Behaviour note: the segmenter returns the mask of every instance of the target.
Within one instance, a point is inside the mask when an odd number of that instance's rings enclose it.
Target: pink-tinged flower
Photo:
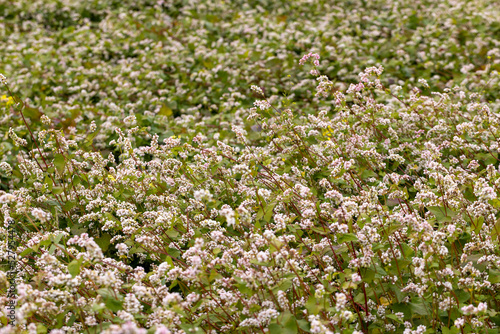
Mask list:
[[[319,61],[320,57],[318,54],[314,53],[310,53],[305,55],[300,59],[299,63],[300,65],[304,65],[310,57],[315,59],[313,63],[315,66],[319,66]]]
[[[42,223],[47,221],[51,218],[51,214],[50,213],[38,208],[33,208],[31,212],[33,216],[41,222],[43,222]]]
[[[264,96],[264,94],[261,88],[255,85],[252,85],[251,88],[251,90],[259,95]]]
[[[271,106],[266,100],[259,100],[254,102],[254,106],[257,107],[262,110],[266,110],[272,107]]]
[[[171,334],[171,331],[163,325],[159,325],[156,329],[155,334]]]
[[[487,304],[483,302],[482,302],[478,304],[477,309],[478,312],[485,312],[487,309]]]
[[[454,323],[455,327],[461,328],[465,323],[465,320],[463,318],[460,318],[456,319]]]

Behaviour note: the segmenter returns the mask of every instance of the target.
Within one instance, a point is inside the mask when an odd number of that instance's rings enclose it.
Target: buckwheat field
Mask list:
[[[390,333],[418,334],[499,333],[500,317],[500,5],[497,0],[85,0],[0,0],[0,334],[37,333],[176,334],[207,333],[333,334]]]

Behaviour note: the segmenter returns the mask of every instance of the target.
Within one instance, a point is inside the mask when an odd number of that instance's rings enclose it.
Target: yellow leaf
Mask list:
[[[14,104],[14,99],[11,97],[7,97],[6,95],[2,95],[0,98],[0,100],[6,104],[8,106]]]
[[[381,305],[387,306],[390,305],[390,301],[386,298],[385,297],[381,297],[380,300]]]
[[[165,105],[163,105],[160,110],[159,113],[161,115],[163,115],[169,117],[172,115],[173,115],[172,109],[168,107]]]

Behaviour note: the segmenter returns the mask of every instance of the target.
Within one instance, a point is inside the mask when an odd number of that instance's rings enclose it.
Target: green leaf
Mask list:
[[[54,243],[57,244],[58,244],[60,240],[61,240],[64,235],[63,233],[59,233],[53,240]]]
[[[408,305],[409,304],[401,303],[390,304],[390,309],[392,309],[394,313],[399,312],[403,313],[404,315],[404,319],[407,320],[411,317],[411,314]]]
[[[58,314],[56,317],[57,323],[56,328],[60,329],[63,325],[67,325],[64,322],[66,316],[66,312],[65,312]]]
[[[316,227],[311,227],[310,230],[320,234],[323,235],[327,235],[331,232],[322,228]]]
[[[98,132],[99,131],[96,131],[92,133],[88,136],[83,144],[83,146],[87,147],[92,145],[93,143],[93,139],[97,136]]]
[[[360,294],[357,294],[353,300],[355,300],[353,301],[360,304],[364,304],[365,300],[365,297],[363,293],[358,293]]]
[[[386,317],[395,321],[402,324],[403,322],[403,320],[395,315],[393,314],[386,314]]]
[[[87,333],[90,334],[98,334],[103,332],[103,330],[105,330],[109,328],[112,324],[111,322],[103,322],[98,325],[90,327],[87,328]]]
[[[74,260],[68,264],[68,270],[70,274],[71,274],[73,278],[77,276],[80,272],[83,259],[80,259],[76,260],[76,259]]]
[[[177,249],[173,248],[169,248],[168,250],[168,254],[175,258],[178,258],[181,254],[181,252]]]
[[[256,221],[254,225],[255,230],[258,231],[261,229],[261,225],[259,221]]]
[[[271,334],[281,334],[282,332],[282,326],[276,323],[273,323],[268,326],[269,332]]]
[[[500,240],[500,219],[498,219],[492,229],[491,234],[492,241],[498,243]]]
[[[405,258],[411,258],[413,257],[415,253],[413,249],[405,243],[402,243],[403,253]]]
[[[357,288],[357,284],[356,284],[352,282],[344,282],[341,287],[344,289],[355,289]]]
[[[37,323],[37,334],[42,334],[47,333],[47,329],[44,325],[39,323],[38,325]]]
[[[51,241],[47,239],[42,241],[38,244],[41,246],[47,246],[51,244]]]
[[[450,219],[458,214],[454,211],[448,208],[441,207],[435,206],[430,206],[426,208],[432,213],[433,213],[436,218],[438,222],[446,221],[450,221],[453,219]]]
[[[264,211],[261,206],[260,208],[259,206],[259,209],[256,216],[256,220],[260,220],[264,215]]]
[[[102,288],[97,291],[97,292],[103,299],[107,308],[114,312],[116,312],[123,309],[121,298],[122,299],[124,298],[120,295],[117,296],[119,297],[115,297],[114,293],[111,289],[107,288]]]
[[[81,183],[81,179],[78,175],[74,175],[72,179],[73,185],[76,186],[80,184]]]
[[[493,284],[500,283],[500,271],[498,270],[491,269],[489,272],[488,279],[489,282]]]
[[[264,216],[264,220],[267,222],[269,222],[270,221],[273,214],[273,210],[276,204],[276,202],[273,202],[269,204],[268,205],[266,208],[266,212]]]
[[[294,334],[298,333],[298,327],[294,316],[293,315],[289,315],[291,316],[285,321],[283,330],[284,329],[282,333],[287,334]]]
[[[307,333],[311,332],[310,331],[310,324],[307,320],[303,319],[297,321],[298,324],[300,329],[301,329]]]
[[[285,279],[279,284],[279,285],[272,289],[273,293],[277,293],[279,291],[287,291],[293,285],[291,279],[289,278]]]
[[[76,315],[74,313],[70,318],[67,324],[67,326],[73,326],[74,323],[76,319]]]
[[[391,225],[390,225],[386,232],[388,236],[389,235],[390,235],[401,228],[402,225],[400,224],[393,224]]]
[[[272,162],[272,158],[271,158],[264,160],[262,163],[263,166],[267,166],[268,165]]]
[[[310,314],[318,314],[321,309],[322,308],[318,305],[317,304],[316,297],[315,299],[314,295],[311,295],[306,303],[305,307],[308,310]]]
[[[482,216],[480,217],[479,217],[475,224],[474,232],[478,235],[484,223],[484,217]]]
[[[57,249],[56,245],[52,244],[49,248],[49,254],[52,255],[53,255],[55,250]]]
[[[171,238],[175,238],[179,236],[179,232],[178,231],[174,229],[169,229],[171,230],[166,231],[166,235]]]
[[[54,165],[56,168],[59,174],[59,175],[63,175],[64,170],[66,163],[64,156],[60,154],[56,154],[54,160]]]
[[[114,312],[117,312],[123,309],[122,302],[114,298],[108,298],[105,300],[105,304],[107,308]]]
[[[42,114],[38,109],[30,107],[25,107],[22,111],[23,114],[28,118],[29,118],[34,121],[38,121],[42,115]]]
[[[47,184],[48,189],[51,191],[53,187],[53,182],[51,178],[47,175],[46,177],[45,175],[44,183]]]
[[[95,312],[103,313],[101,312],[106,309],[106,306],[101,303],[96,303],[92,305],[92,310]]]
[[[72,200],[71,200],[64,202],[63,208],[65,211],[69,211],[70,210],[74,207],[76,206],[76,201]]]
[[[449,329],[446,327],[441,327],[441,330],[443,334],[456,334],[460,333],[460,329],[454,326],[453,326]]]
[[[340,243],[348,242],[353,241],[358,241],[358,239],[356,235],[351,233],[347,233],[345,234],[341,234],[337,236],[337,242]]]
[[[105,233],[103,233],[102,236],[94,240],[104,253],[109,247],[111,238],[111,237],[109,234]]]
[[[364,282],[369,283],[371,283],[375,277],[376,272],[372,270],[367,268],[363,268],[361,271],[361,276]]]
[[[424,315],[428,315],[429,313],[429,312],[425,305],[424,301],[419,301],[421,302],[409,303],[410,309],[413,314]]]
[[[455,294],[460,303],[464,303],[468,301],[470,298],[470,294],[467,292],[463,290],[454,290]]]
[[[486,165],[492,165],[496,164],[498,156],[498,154],[496,153],[488,154],[490,153],[479,153],[474,156],[474,157],[476,160],[481,161]]]
[[[31,248],[27,248],[22,252],[21,252],[19,256],[21,256],[22,257],[31,253],[35,251]]]
[[[243,294],[248,295],[253,295],[253,289],[250,289],[247,285],[247,283],[240,278],[239,277],[235,277],[235,280],[238,282],[237,287],[239,291]]]

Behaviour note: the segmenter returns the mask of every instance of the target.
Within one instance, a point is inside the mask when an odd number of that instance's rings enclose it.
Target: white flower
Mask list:
[[[37,208],[33,208],[31,211],[31,214],[37,219],[41,222],[43,223],[47,221],[51,218],[51,214],[41,209]]]
[[[2,171],[6,174],[9,175],[11,174],[13,170],[11,166],[6,162],[1,162],[0,165],[0,171]]]
[[[201,202],[202,200],[211,201],[213,197],[211,193],[208,190],[204,189],[200,189],[202,190],[198,190],[194,191],[193,195],[195,199],[196,200]]]
[[[463,327],[464,323],[465,325],[465,320],[463,318],[460,318],[456,319],[454,323],[455,327],[459,328]]]
[[[118,255],[121,256],[125,256],[127,255],[129,250],[127,245],[123,243],[120,243],[116,245],[116,247],[118,251]]]
[[[15,134],[12,128],[10,128],[9,131],[9,135],[14,142],[15,146],[25,146],[27,145],[27,141],[26,140],[19,137]]]
[[[16,196],[7,193],[0,196],[0,202],[1,204],[5,203],[9,203],[15,201],[16,197]]]
[[[485,312],[487,309],[487,303],[482,302],[478,304],[477,309],[478,312]]]
[[[362,280],[361,276],[357,273],[354,273],[352,276],[352,282],[357,283],[355,282],[360,282]]]
[[[262,110],[266,110],[271,108],[271,106],[269,102],[265,100],[259,100],[254,102],[254,106],[257,107]]]
[[[40,118],[40,120],[43,124],[48,125],[50,125],[51,121],[51,120],[48,116],[44,115],[43,114]]]
[[[347,298],[345,294],[343,293],[337,293],[335,294],[336,304],[336,308],[339,310],[343,309],[347,303]]]
[[[264,96],[264,94],[261,88],[255,85],[252,85],[251,88],[251,90],[258,94],[262,96]]]
[[[257,260],[260,262],[266,262],[268,260],[268,256],[266,252],[262,252],[262,251],[257,254]]]
[[[422,86],[426,88],[430,88],[430,86],[428,84],[427,80],[426,80],[422,78],[421,78],[419,79],[418,80],[418,81]]]
[[[135,115],[131,115],[127,117],[126,117],[123,121],[125,125],[129,126],[133,126],[136,125],[136,119]]]
[[[170,334],[172,333],[168,328],[163,325],[158,325],[156,328],[155,334]]]

